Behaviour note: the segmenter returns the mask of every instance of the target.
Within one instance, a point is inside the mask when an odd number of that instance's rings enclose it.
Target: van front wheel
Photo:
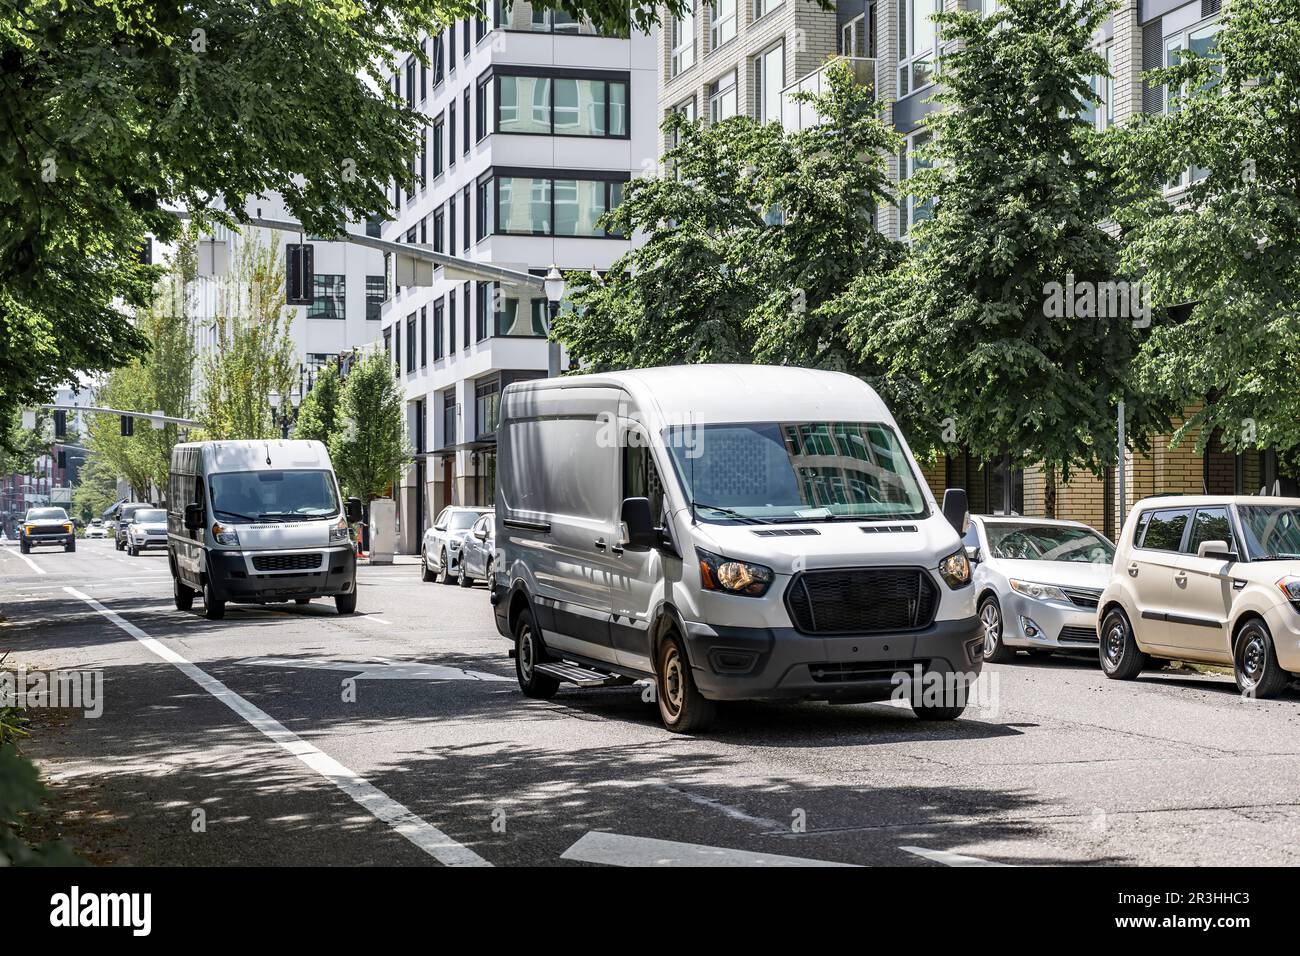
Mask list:
[[[337,612],[342,615],[348,615],[354,613],[357,601],[357,593],[355,587],[350,592],[335,595],[335,603]]]
[[[517,679],[521,690],[525,696],[536,699],[551,699],[559,689],[558,679],[538,671],[535,666],[545,660],[545,653],[535,627],[530,609],[523,609],[516,623],[516,649],[515,658]]]
[[[690,667],[679,638],[673,633],[665,637],[660,645],[657,663],[657,695],[661,719],[667,730],[677,733],[694,733],[706,730],[716,716],[716,703],[704,697],[696,687]]]

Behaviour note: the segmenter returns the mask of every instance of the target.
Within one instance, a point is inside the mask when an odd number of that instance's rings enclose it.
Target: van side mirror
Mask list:
[[[196,531],[202,529],[204,525],[204,510],[201,504],[193,503],[185,505],[183,522],[186,530],[191,531]]]
[[[635,550],[645,550],[658,545],[660,538],[655,528],[648,498],[643,497],[625,498],[621,507],[621,518],[625,531],[625,547]]]
[[[346,519],[349,524],[357,524],[363,519],[363,505],[361,500],[355,497],[351,497],[346,500],[345,507],[345,515]]]
[[[1201,542],[1198,547],[1197,558],[1235,562],[1239,560],[1239,555],[1231,549],[1227,542],[1220,540],[1211,540]]]
[[[966,546],[965,551],[968,561],[973,564],[979,562],[980,558],[980,550],[978,546]]]
[[[965,536],[969,526],[969,510],[967,493],[964,489],[956,488],[950,488],[945,491],[942,507],[943,515],[960,536]]]

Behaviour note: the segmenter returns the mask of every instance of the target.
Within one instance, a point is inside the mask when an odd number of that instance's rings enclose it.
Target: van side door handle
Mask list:
[[[1136,577],[1138,573],[1139,567],[1137,562],[1131,562],[1127,569],[1128,573],[1131,577]]]
[[[597,550],[602,551],[606,550],[607,544],[605,538],[599,537],[595,540],[594,544]]]

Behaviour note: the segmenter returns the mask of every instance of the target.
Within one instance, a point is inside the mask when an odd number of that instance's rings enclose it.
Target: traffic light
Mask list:
[[[120,417],[121,437],[129,437],[133,435],[134,431],[134,422],[132,416],[124,415]]]
[[[286,244],[286,303],[290,305],[312,305],[314,301],[314,247],[310,244]]]
[[[54,412],[54,428],[55,438],[61,440],[65,438],[67,433],[66,422],[66,418],[67,414],[66,410],[56,409]]]

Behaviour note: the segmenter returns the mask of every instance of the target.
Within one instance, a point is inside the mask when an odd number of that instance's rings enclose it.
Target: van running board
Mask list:
[[[585,668],[569,662],[544,662],[536,665],[535,670],[566,682],[582,687],[594,687],[624,685],[634,683],[630,679],[619,675],[609,674]]]

